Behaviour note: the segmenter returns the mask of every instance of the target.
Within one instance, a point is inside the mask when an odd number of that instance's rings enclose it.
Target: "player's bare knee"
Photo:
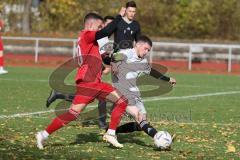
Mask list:
[[[123,96],[122,96],[117,100],[116,104],[126,104],[127,105],[128,104],[128,100]]]
[[[105,99],[111,102],[115,103],[120,99],[122,95],[115,90],[110,93],[110,94],[105,97]]]
[[[115,103],[116,105],[120,105],[125,107],[125,110],[128,104],[128,100],[123,96],[121,96]]]
[[[84,110],[84,109],[86,105],[84,104],[78,104],[76,105],[72,104],[70,108],[72,110],[79,113]]]

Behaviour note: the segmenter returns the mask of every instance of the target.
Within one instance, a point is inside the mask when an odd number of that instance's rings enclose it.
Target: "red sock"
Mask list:
[[[69,111],[60,115],[55,118],[52,122],[45,130],[50,134],[51,134],[57,130],[61,128],[65,125],[74,120],[76,120],[79,114],[79,113],[71,109],[69,109]]]
[[[4,61],[3,56],[1,56],[0,59],[0,67],[3,67]]]
[[[115,104],[115,106],[111,114],[111,120],[109,124],[109,129],[116,130],[116,129],[120,122],[122,116],[126,110],[127,105],[128,103],[126,99],[124,98],[126,97],[121,97]]]

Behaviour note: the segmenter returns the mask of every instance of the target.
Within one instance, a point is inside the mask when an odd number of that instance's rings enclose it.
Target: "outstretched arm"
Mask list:
[[[173,85],[177,84],[176,83],[176,80],[174,78],[166,76],[153,68],[151,68],[150,75],[154,77],[155,78],[163,80],[168,82],[172,84]]]
[[[121,20],[123,15],[124,15],[126,8],[122,7],[119,13],[119,15],[117,15],[115,19],[105,27],[99,31],[97,32],[96,33],[95,39],[98,40],[105,37],[109,37],[116,29],[118,24]]]

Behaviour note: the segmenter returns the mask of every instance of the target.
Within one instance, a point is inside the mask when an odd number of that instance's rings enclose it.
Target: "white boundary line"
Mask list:
[[[182,100],[186,99],[197,98],[213,96],[227,95],[236,94],[240,94],[240,91],[229,91],[227,92],[220,92],[210,93],[202,94],[187,96],[170,97],[152,97],[144,99],[143,101],[148,102],[148,101],[152,101],[175,100]],[[13,118],[17,118],[17,117],[21,118],[22,117],[26,117],[35,115],[39,115],[48,113],[52,113],[56,111],[52,109],[51,110],[45,111],[32,112],[20,113],[9,115],[0,115],[0,119]],[[96,106],[91,105],[87,108],[91,108],[96,107]]]
[[[185,99],[197,98],[204,97],[214,96],[227,95],[236,94],[240,94],[240,91],[229,91],[225,92],[222,92],[208,93],[195,95],[185,96],[168,97],[151,97],[144,100],[142,100],[146,102],[149,101],[155,101],[162,100],[160,101],[165,100],[177,100],[182,99],[180,100]]]
[[[25,79],[19,79],[5,78],[0,78],[0,81],[11,81],[24,82],[41,82],[45,83],[50,81],[46,79],[47,80],[40,80],[42,79],[37,80]]]
[[[20,117],[18,118],[22,117],[26,117],[34,115],[38,115],[47,113],[51,113],[55,111],[51,109],[52,110],[44,111],[34,112],[20,113],[9,115],[0,115],[0,119],[11,118],[15,118]]]
[[[0,81],[11,81],[26,82],[40,82],[45,83],[50,81],[47,79],[40,79],[36,80],[28,79],[19,79],[5,78],[1,78],[0,76]],[[180,88],[178,87],[185,88],[210,88],[208,89],[214,88],[214,89],[217,87],[209,86],[194,85],[184,84],[179,84],[175,87]],[[228,87],[227,88],[232,89],[240,89],[240,87],[233,86],[235,87]],[[219,87],[218,85],[218,88],[222,88],[227,89],[225,88],[227,87],[221,87],[221,86]],[[110,83],[112,82],[108,81],[106,81]]]

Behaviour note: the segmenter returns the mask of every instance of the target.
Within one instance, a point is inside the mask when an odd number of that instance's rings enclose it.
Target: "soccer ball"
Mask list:
[[[163,149],[168,149],[170,146],[172,142],[172,138],[170,134],[166,131],[159,131],[154,137],[154,143],[157,148],[161,149],[165,150]]]

